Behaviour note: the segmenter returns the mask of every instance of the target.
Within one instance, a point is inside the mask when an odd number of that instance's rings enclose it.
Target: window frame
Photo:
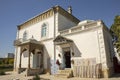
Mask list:
[[[41,38],[46,38],[48,35],[48,23],[43,23],[41,29]]]

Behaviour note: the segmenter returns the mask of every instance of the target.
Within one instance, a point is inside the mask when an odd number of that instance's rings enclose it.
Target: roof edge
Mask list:
[[[33,23],[38,21],[39,23],[39,21],[47,18],[53,15],[55,13],[53,12],[58,12],[68,18],[72,21],[76,23],[76,24],[80,22],[81,21],[74,16],[61,7],[62,6],[57,5],[55,6],[54,6],[43,12],[27,20],[19,25],[17,25],[17,26],[19,30],[24,27],[21,27],[25,25],[33,24]],[[45,15],[44,16],[44,14],[45,14]],[[48,17],[48,15],[49,15],[49,16]],[[38,20],[39,19],[41,20]],[[34,20],[35,20],[35,21],[34,22]]]

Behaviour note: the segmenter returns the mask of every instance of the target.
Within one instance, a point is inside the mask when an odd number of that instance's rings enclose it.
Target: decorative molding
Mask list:
[[[53,10],[51,9],[47,11],[29,20],[20,25],[18,25],[18,30],[22,29],[26,27],[34,24],[39,22],[52,16],[53,14]]]
[[[59,6],[57,6],[56,9],[57,13],[58,12],[70,20],[77,24],[81,21],[68,12],[61,7]]]
[[[30,19],[19,25],[18,26],[18,30],[22,29],[28,26],[32,25],[41,21],[50,17],[54,15],[54,11],[56,14],[58,12],[70,20],[77,24],[81,21],[75,17],[71,14],[69,13],[61,7],[60,6],[56,6],[52,8],[51,8],[48,10],[42,13],[41,14],[34,17]]]

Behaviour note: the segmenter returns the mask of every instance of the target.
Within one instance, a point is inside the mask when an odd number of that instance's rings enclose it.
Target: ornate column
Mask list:
[[[22,48],[20,51],[20,59],[19,68],[21,68],[21,60],[22,52]]]
[[[19,68],[21,68],[21,56],[22,54],[20,52],[20,59]]]
[[[28,58],[28,68],[30,68],[30,54],[31,52],[29,48],[28,52],[29,50],[28,55],[29,55]]]
[[[41,61],[40,68],[43,68],[43,62],[44,64],[43,60],[44,62],[43,58],[44,59],[43,51],[41,53]]]

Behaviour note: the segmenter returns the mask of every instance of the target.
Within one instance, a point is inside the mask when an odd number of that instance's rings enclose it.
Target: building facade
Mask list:
[[[4,57],[9,58],[14,58],[14,53],[6,53],[8,54]]]
[[[37,73],[43,73],[58,74],[56,73],[60,70],[70,69],[73,70],[73,76],[75,76],[75,66],[78,65],[95,65],[100,64],[101,66],[100,70],[103,77],[108,77],[111,75],[113,66],[113,59],[112,61],[113,55],[112,38],[110,34],[108,29],[101,20],[93,21],[95,20],[87,20],[81,21],[72,15],[72,11],[71,6],[67,11],[63,9],[63,8],[59,6],[55,6],[25,22],[19,25],[18,24],[17,36],[15,42],[14,40],[15,49],[15,53],[14,70],[18,72],[19,73],[25,70],[27,70],[29,76],[30,75]]]

